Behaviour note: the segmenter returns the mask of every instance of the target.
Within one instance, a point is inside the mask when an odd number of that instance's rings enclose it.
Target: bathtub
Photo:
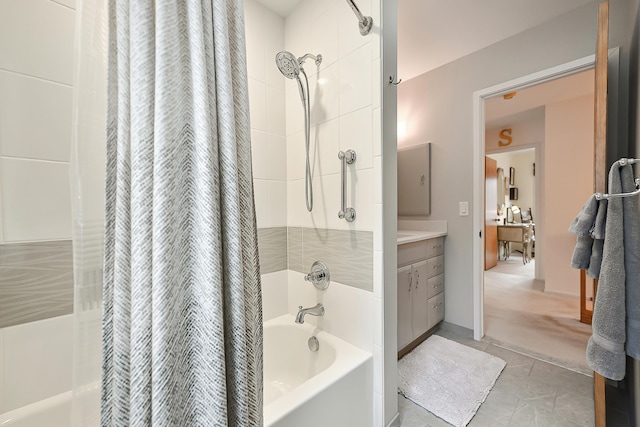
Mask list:
[[[264,326],[264,426],[269,427],[320,427],[331,426],[368,427],[372,425],[373,411],[372,355],[326,332],[319,330],[308,324],[295,324],[293,316],[287,314],[268,321]],[[311,336],[316,336],[320,344],[318,352],[310,352],[307,342]]]
[[[368,427],[372,425],[373,412],[372,355],[338,338],[307,324],[296,324],[292,315],[284,315],[264,323],[264,427],[322,427],[331,426]],[[7,412],[0,414],[0,427],[67,427],[71,425],[71,407],[72,391],[66,391]],[[86,400],[83,404],[99,405],[99,384],[88,390]],[[309,350],[307,342],[312,335],[319,340],[319,349],[316,353]]]
[[[43,426],[62,427],[66,427],[70,425],[71,409],[71,390],[63,393],[47,398],[11,411],[0,414],[0,427],[38,427]]]

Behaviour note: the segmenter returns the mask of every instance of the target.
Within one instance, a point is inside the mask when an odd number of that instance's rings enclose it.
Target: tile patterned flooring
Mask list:
[[[470,427],[494,426],[529,426],[560,427],[593,426],[592,378],[501,347],[493,343],[473,340],[468,330],[453,325],[443,324],[437,334],[460,343],[492,354],[506,361],[507,365],[489,395],[469,424]],[[399,395],[399,409],[400,415],[393,427],[446,427],[450,425],[414,403]],[[624,411],[623,397],[619,397],[618,403],[608,404],[607,413],[607,426],[612,427],[625,427],[629,425]],[[617,389],[607,389],[607,399],[617,399]]]

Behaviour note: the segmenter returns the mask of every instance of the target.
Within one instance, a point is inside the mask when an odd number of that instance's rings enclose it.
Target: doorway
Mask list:
[[[594,152],[575,147],[566,129],[575,129],[580,120],[575,117],[576,108],[583,111],[582,123],[591,123],[593,115],[593,57],[497,86],[476,94],[479,157],[487,156],[496,160],[504,175],[504,200],[497,202],[499,229],[522,233],[523,239],[504,237],[499,242],[500,257],[496,267],[486,270],[477,267],[474,335],[476,339],[484,338],[503,345],[576,370],[588,371],[584,357],[590,326],[579,323],[579,273],[569,267],[575,238],[567,244],[566,229],[592,191],[593,179],[572,176],[573,169],[553,160],[559,157],[563,160],[570,158],[562,154],[563,150],[582,153],[590,166]],[[585,184],[582,189],[566,189],[575,179]],[[483,233],[484,215],[473,222]],[[531,240],[524,244],[525,228],[531,229]],[[480,203],[484,204],[486,191],[477,184],[476,193],[484,192]],[[582,136],[587,135],[593,140],[593,128],[585,130]],[[577,87],[586,81],[590,94]],[[578,157],[572,167],[586,163]],[[528,226],[522,224],[523,213],[527,217]],[[569,192],[580,193],[580,197],[572,197]],[[479,247],[473,250],[484,258]],[[558,244],[557,236],[564,241]]]

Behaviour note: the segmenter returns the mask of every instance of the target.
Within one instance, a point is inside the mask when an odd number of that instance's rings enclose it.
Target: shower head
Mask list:
[[[287,51],[282,51],[276,54],[276,64],[280,72],[286,77],[290,79],[297,79],[300,72],[300,66],[297,58],[291,53]]]

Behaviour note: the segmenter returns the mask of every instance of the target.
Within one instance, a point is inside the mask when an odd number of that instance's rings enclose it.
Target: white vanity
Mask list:
[[[433,230],[398,229],[398,269],[397,273],[398,299],[398,353],[400,358],[409,352],[428,337],[435,326],[444,319],[444,243],[446,232],[446,222],[443,227]],[[409,226],[415,221],[408,221],[406,225],[401,221],[398,226]]]

